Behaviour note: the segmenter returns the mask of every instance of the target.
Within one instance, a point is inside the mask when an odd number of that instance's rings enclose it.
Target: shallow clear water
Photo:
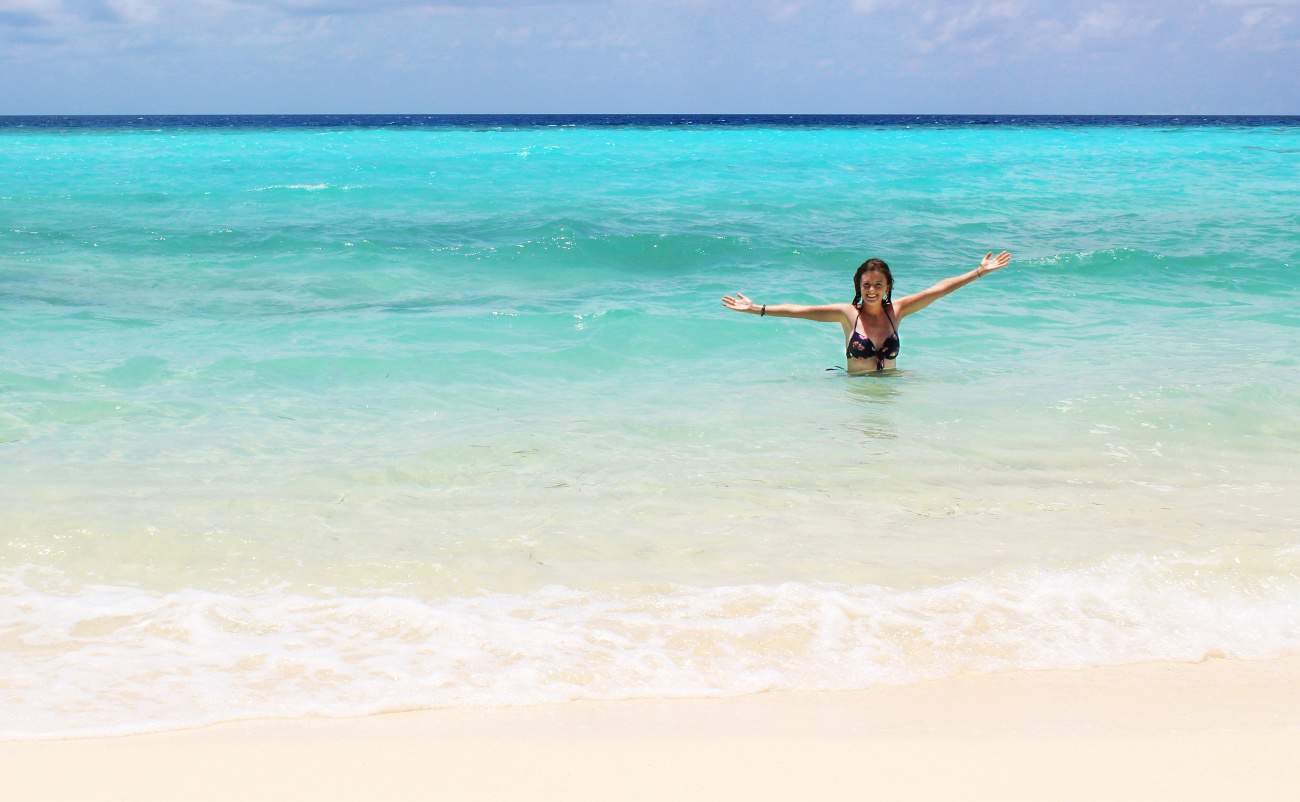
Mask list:
[[[317,128],[0,128],[0,735],[127,731],[250,715],[359,712],[429,705],[859,687],[969,670],[1278,654],[1300,648],[1300,311],[1300,127],[1036,125]],[[838,326],[731,314],[717,300],[737,288],[762,303],[849,301],[854,267],[873,254],[891,262],[902,295],[974,266],[986,249],[1012,249],[1016,262],[903,322],[898,373],[857,379],[824,369],[844,362]]]

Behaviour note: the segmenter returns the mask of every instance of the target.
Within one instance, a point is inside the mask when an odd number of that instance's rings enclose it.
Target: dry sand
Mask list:
[[[360,718],[244,721],[188,731],[113,738],[0,743],[0,795],[6,802],[124,800],[132,802],[207,800],[564,800],[602,802],[621,800],[1044,800],[1197,800],[1300,801],[1300,661],[1299,657],[1267,661],[1211,660],[1196,664],[1151,664],[1073,671],[1010,672],[843,693],[773,693],[727,699],[584,702],[526,707],[435,710]]]

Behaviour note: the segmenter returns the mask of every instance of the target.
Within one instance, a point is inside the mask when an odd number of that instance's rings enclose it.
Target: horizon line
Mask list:
[[[416,117],[504,117],[519,116],[542,117],[737,117],[741,116],[796,117],[1132,117],[1143,118],[1186,117],[1300,117],[1300,113],[1251,113],[1183,112],[1144,113],[1113,112],[1109,113],[1037,112],[433,112],[422,111],[385,112],[285,112],[122,112],[100,113],[87,112],[67,113],[0,113],[0,119],[26,117],[230,117],[234,116],[251,117],[267,116],[326,117],[332,116],[377,117],[409,116]]]

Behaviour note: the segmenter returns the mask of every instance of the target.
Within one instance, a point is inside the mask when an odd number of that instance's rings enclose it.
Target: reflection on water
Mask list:
[[[839,374],[849,380],[845,385],[846,394],[850,401],[863,407],[863,415],[852,417],[848,423],[849,428],[864,435],[869,441],[897,439],[899,435],[890,408],[903,397],[903,385],[900,380],[906,377],[904,373],[896,368],[883,371],[864,374]]]
[[[870,440],[893,440],[898,438],[898,432],[891,420],[875,420],[862,422],[852,427]]]
[[[844,384],[850,397],[869,403],[891,402],[902,394],[901,380],[907,377],[906,372],[898,369],[889,369],[884,371],[861,374],[842,373],[837,375],[849,380]]]

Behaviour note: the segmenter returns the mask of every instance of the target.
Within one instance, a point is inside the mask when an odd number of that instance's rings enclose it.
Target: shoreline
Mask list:
[[[890,799],[1046,800],[1292,799],[1300,779],[1300,654],[1268,660],[1211,659],[1198,663],[1149,663],[1070,670],[1011,671],[844,692],[775,692],[724,698],[583,701],[515,707],[448,708],[339,719],[315,718],[242,720],[199,728],[137,735],[0,742],[0,763],[10,799],[22,802],[45,800],[186,800],[561,799],[860,799],[867,793]]]

